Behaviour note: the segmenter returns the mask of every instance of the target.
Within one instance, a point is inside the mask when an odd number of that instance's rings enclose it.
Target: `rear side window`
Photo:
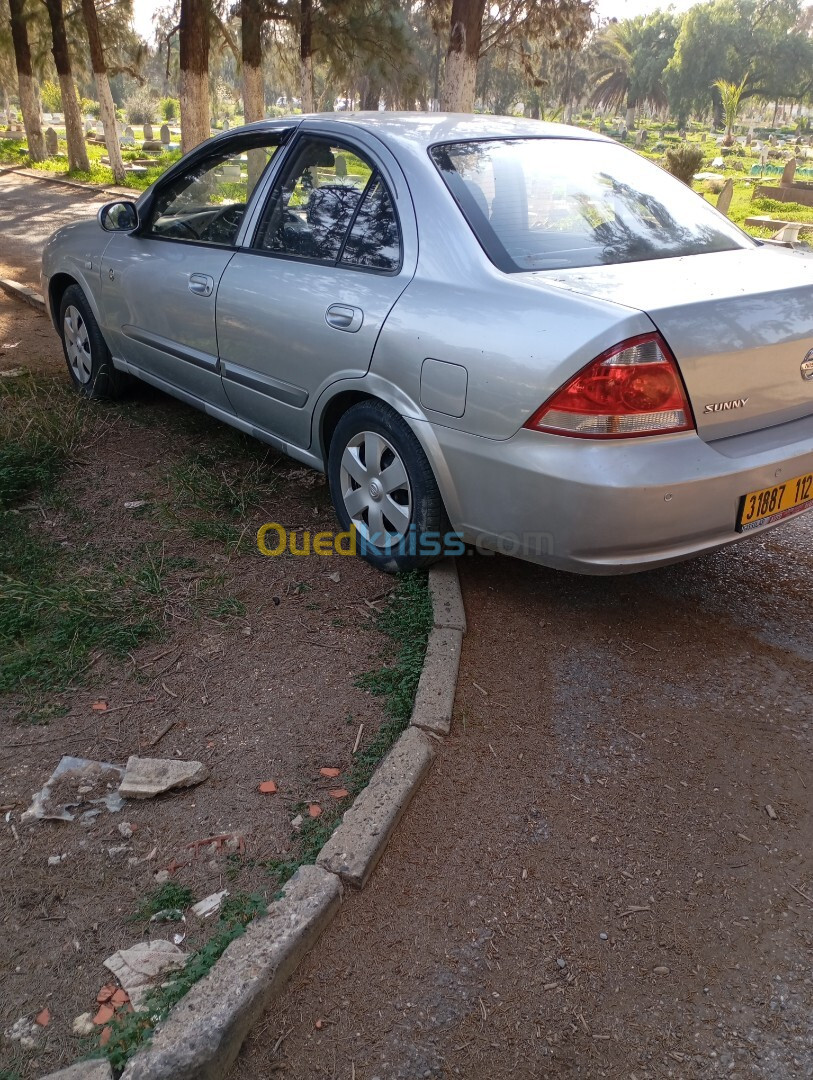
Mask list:
[[[272,191],[258,228],[253,247],[260,251],[318,262],[385,271],[396,270],[400,263],[400,234],[390,195],[375,167],[357,152],[317,137],[304,138]]]
[[[463,142],[432,147],[430,155],[489,257],[505,271],[560,269],[649,260],[741,248],[751,243],[739,230],[681,182],[638,155],[614,144],[588,140],[539,138]]]
[[[379,176],[375,176],[369,185],[356,215],[355,221],[345,244],[340,264],[387,271],[397,271],[400,261],[400,236],[396,217],[389,193]]]

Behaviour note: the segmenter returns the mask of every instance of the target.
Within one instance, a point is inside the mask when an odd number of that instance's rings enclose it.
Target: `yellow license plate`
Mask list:
[[[780,520],[813,505],[813,473],[808,473],[774,486],[746,494],[741,500],[737,527],[737,531],[744,532],[772,521]]]

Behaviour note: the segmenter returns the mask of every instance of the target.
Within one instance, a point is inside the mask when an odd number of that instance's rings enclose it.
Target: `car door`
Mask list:
[[[115,233],[106,248],[101,264],[103,317],[112,353],[128,362],[137,370],[220,408],[232,411],[220,378],[215,320],[215,305],[218,286],[235,246],[255,186],[285,136],[285,132],[240,134],[186,160],[185,167],[171,173],[142,210],[143,217],[135,234]]]
[[[405,182],[392,158],[383,150],[330,134],[318,134],[303,127],[289,150],[257,219],[249,243],[231,259],[223,275],[217,299],[217,328],[223,385],[237,415],[260,428],[302,448],[310,446],[312,410],[322,391],[334,380],[363,377],[368,370],[377,336],[393,305],[414,273],[417,251],[414,215]]]

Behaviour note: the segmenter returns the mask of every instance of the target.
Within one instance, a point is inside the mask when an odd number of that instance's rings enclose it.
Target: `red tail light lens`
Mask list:
[[[695,427],[691,409],[674,359],[659,334],[655,332],[626,340],[598,357],[554,394],[525,424],[525,428],[584,438],[619,438],[691,430]]]

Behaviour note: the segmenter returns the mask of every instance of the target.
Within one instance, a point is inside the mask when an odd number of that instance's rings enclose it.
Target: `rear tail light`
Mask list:
[[[691,410],[676,363],[664,341],[656,331],[626,340],[599,356],[561,388],[533,414],[524,426],[529,429],[585,438],[619,438],[691,430],[695,426]]]

